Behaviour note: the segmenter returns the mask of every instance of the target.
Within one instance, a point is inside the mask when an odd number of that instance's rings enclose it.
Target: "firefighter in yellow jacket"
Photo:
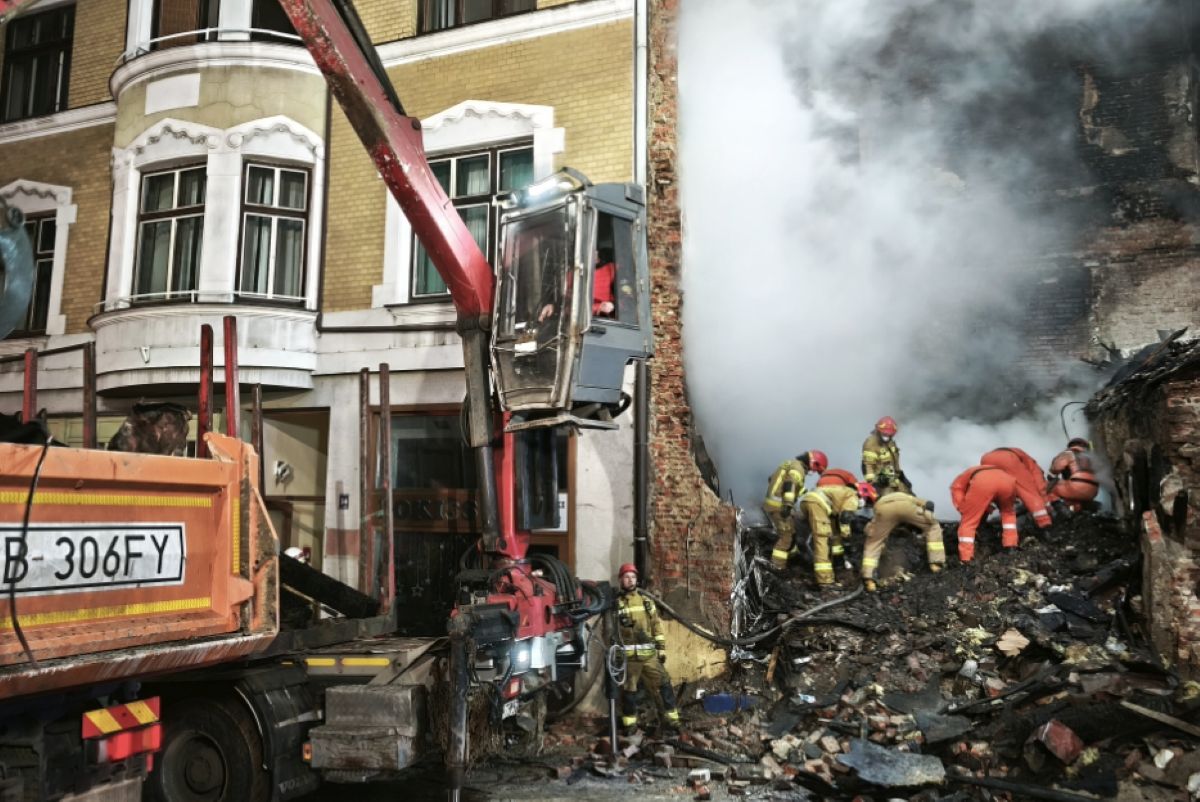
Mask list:
[[[828,468],[828,459],[822,451],[808,451],[782,463],[771,476],[768,483],[768,490],[762,506],[779,537],[772,549],[772,563],[779,568],[786,567],[795,532],[794,509],[797,502],[804,493],[807,472],[820,474]]]
[[[875,485],[881,496],[894,492],[911,492],[911,488],[900,466],[900,450],[894,439],[899,427],[893,417],[883,417],[876,424],[873,430],[863,443],[862,452],[862,470],[865,481]]]
[[[872,498],[876,492],[871,485],[862,482],[856,487],[834,486],[822,486],[806,493],[800,501],[801,516],[805,520],[812,535],[814,570],[817,585],[831,585],[835,582],[833,559],[844,558],[844,544],[851,534],[851,523],[860,504],[860,498],[867,492]]]
[[[905,524],[913,526],[924,534],[930,570],[935,573],[941,570],[945,562],[945,551],[940,524],[934,516],[934,503],[903,492],[896,491],[878,499],[874,505],[874,516],[865,529],[866,536],[861,573],[866,591],[873,592],[877,590],[875,579],[879,561],[889,535],[898,525]]]
[[[634,564],[626,563],[620,567],[618,575],[620,588],[617,600],[618,639],[626,655],[626,674],[622,689],[622,726],[627,732],[636,729],[638,720],[638,698],[640,688],[645,685],[658,692],[663,704],[666,729],[678,729],[680,718],[670,678],[665,668],[666,652],[666,640],[656,606],[653,601],[638,591],[638,572]]]

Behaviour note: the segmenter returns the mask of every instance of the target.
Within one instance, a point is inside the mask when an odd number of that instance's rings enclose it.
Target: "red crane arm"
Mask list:
[[[373,67],[374,52],[364,53],[363,33],[357,38],[345,16],[354,14],[348,3],[337,4],[335,0],[279,0],[325,77],[332,91],[447,286],[461,320],[469,319],[486,329],[492,312],[494,279],[491,267],[431,170],[424,152],[420,120],[404,115],[376,59]]]

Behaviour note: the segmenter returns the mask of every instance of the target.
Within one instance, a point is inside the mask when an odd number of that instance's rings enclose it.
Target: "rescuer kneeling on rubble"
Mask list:
[[[851,524],[861,501],[874,501],[877,496],[875,487],[864,482],[853,487],[837,486],[823,486],[806,493],[801,500],[800,509],[812,535],[814,572],[817,584],[821,586],[833,585],[835,581],[833,559],[842,558],[846,568],[852,568],[851,564],[844,557],[845,549],[844,542],[851,535]],[[835,521],[837,526],[836,534],[834,528]]]
[[[637,728],[639,688],[647,686],[658,691],[665,711],[664,727],[669,730],[678,729],[680,718],[670,678],[665,668],[666,640],[655,603],[638,591],[638,572],[634,564],[626,563],[619,568],[620,591],[617,600],[618,635],[626,656],[626,675],[622,690],[622,727],[629,733]]]
[[[1067,450],[1060,453],[1052,460],[1049,472],[1052,478],[1046,492],[1051,501],[1065,501],[1076,513],[1098,496],[1099,486],[1094,470],[1092,457],[1089,452],[1090,443],[1082,438],[1073,438],[1068,443]]]
[[[900,466],[900,450],[894,439],[898,429],[896,421],[890,415],[880,419],[864,442],[862,448],[862,469],[865,481],[874,484],[881,496],[893,492],[911,492],[912,488]]]
[[[929,565],[932,572],[939,572],[946,560],[941,526],[933,514],[934,503],[903,492],[894,492],[878,499],[874,506],[874,517],[867,525],[861,573],[865,591],[872,592],[877,590],[875,579],[880,557],[885,548],[887,539],[895,527],[904,523],[912,526],[924,534]]]
[[[764,511],[772,523],[778,538],[772,550],[772,564],[779,568],[786,567],[795,532],[794,509],[798,499],[804,494],[806,476],[810,471],[819,474],[828,468],[828,460],[825,454],[819,451],[808,451],[782,463],[771,476],[768,483],[768,490],[762,506]]]

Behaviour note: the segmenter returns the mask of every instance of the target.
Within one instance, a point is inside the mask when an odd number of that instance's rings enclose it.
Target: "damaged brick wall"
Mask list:
[[[680,0],[650,0],[649,161],[649,191],[648,228],[653,318],[656,354],[651,363],[651,548],[656,588],[685,614],[699,616],[723,628],[729,624],[729,595],[732,583],[734,516],[732,508],[722,503],[703,481],[692,454],[693,420],[684,376],[680,282],[682,269],[682,218],[678,185],[676,28]]]
[[[1197,142],[1197,75],[1190,40],[1177,30],[1142,44],[1133,58],[1115,64],[1081,64],[1080,145],[1096,184],[1080,190],[1099,203],[1100,217],[1083,243],[1083,260],[1090,272],[1090,333],[1098,341],[1127,351],[1156,340],[1158,331],[1200,325],[1200,251],[1195,228],[1200,212],[1200,159]]]
[[[1152,388],[1131,379],[1132,389],[1091,413],[1099,444],[1111,464],[1120,509],[1131,533],[1140,533],[1144,561],[1142,594],[1152,642],[1163,657],[1191,676],[1200,675],[1200,365],[1194,365]]]

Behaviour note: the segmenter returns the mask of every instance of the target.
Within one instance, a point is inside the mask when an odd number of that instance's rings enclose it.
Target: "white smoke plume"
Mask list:
[[[1138,0],[890,0],[763,0],[731,4],[717,0],[690,0],[680,4],[680,127],[684,222],[684,334],[689,393],[700,433],[719,470],[723,490],[745,507],[759,504],[768,474],[782,460],[809,448],[825,450],[834,466],[859,471],[860,444],[882,414],[899,418],[903,465],[917,492],[949,510],[948,487],[954,476],[995,446],[1020,446],[1045,464],[1065,444],[1057,412],[1065,397],[1086,398],[1098,379],[1071,357],[1052,375],[1024,368],[1023,315],[1050,254],[1068,254],[1077,246],[1078,220],[1045,198],[1087,174],[1076,153],[1080,79],[1063,47],[1085,54],[1119,52],[1156,20],[1155,4]],[[1086,434],[1080,417],[1070,433]]]

